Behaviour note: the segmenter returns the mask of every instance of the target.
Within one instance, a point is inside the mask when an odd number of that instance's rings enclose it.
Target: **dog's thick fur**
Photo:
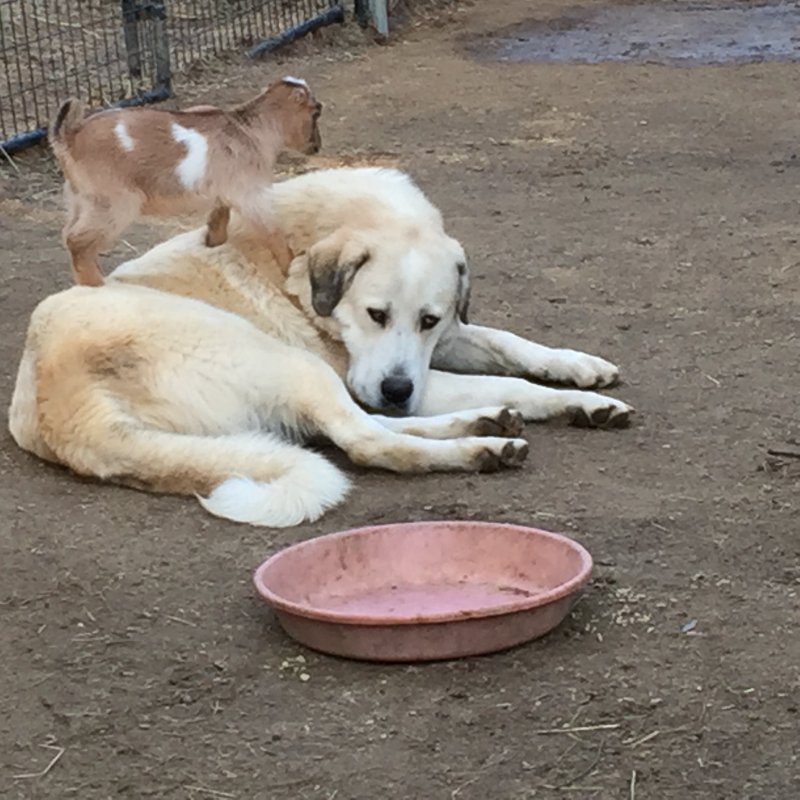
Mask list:
[[[264,242],[285,270],[293,257],[272,215],[269,188],[276,159],[284,149],[316,154],[322,144],[317,122],[322,108],[304,81],[289,77],[275,82],[250,101],[228,110],[202,105],[180,112],[153,108],[131,108],[101,111],[86,118],[83,105],[74,98],[63,103],[50,129],[50,143],[66,179],[67,221],[62,234],[71,256],[73,276],[78,285],[102,286],[103,278],[97,263],[97,254],[114,243],[140,215],[167,215],[202,209],[210,211],[206,243],[211,247],[225,243],[231,206],[264,230]]]
[[[45,299],[33,313],[10,410],[10,431],[20,447],[81,474],[154,491],[195,494],[210,512],[229,519],[271,526],[287,526],[314,519],[343,499],[349,486],[343,474],[320,455],[293,442],[298,435],[320,433],[344,450],[354,462],[401,472],[493,469],[522,463],[528,447],[519,436],[523,421],[566,416],[579,425],[618,427],[627,423],[631,409],[618,400],[590,391],[548,388],[529,382],[540,378],[589,388],[614,383],[618,370],[605,360],[574,351],[545,348],[505,332],[467,324],[468,277],[462,247],[444,231],[440,214],[406,176],[394,170],[342,169],[311,173],[274,186],[275,210],[297,256],[286,279],[256,233],[234,219],[228,244],[211,250],[203,245],[204,230],[181,234],[116,269],[101,289],[74,287]]]

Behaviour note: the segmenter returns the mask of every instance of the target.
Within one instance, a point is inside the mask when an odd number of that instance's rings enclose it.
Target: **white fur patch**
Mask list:
[[[176,141],[185,145],[187,150],[186,156],[179,162],[175,169],[177,176],[185,188],[191,190],[196,189],[198,184],[205,174],[208,148],[206,137],[194,129],[184,127],[173,121],[171,128],[173,137]]]
[[[114,130],[118,141],[120,145],[125,151],[129,152],[133,150],[135,144],[133,139],[130,135],[124,120],[120,119],[116,124]]]
[[[214,488],[207,498],[198,497],[199,502],[211,514],[238,522],[271,527],[290,527],[305,521],[315,521],[327,510],[339,504],[350,488],[349,480],[334,466],[318,455],[307,451],[301,451],[303,458],[302,468],[288,471],[283,475],[270,482],[259,482],[247,477],[238,476],[230,477]]]
[[[282,78],[282,82],[286,84],[301,86],[310,91],[310,88],[307,82],[303,79],[290,76],[286,76]]]

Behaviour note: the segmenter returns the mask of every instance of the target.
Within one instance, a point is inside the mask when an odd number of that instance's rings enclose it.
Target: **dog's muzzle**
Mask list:
[[[391,375],[383,379],[380,386],[382,397],[386,404],[392,406],[402,409],[406,406],[414,390],[414,385],[412,380],[406,376],[398,375]]]

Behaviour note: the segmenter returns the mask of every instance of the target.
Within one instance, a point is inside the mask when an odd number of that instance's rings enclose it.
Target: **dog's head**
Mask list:
[[[424,390],[434,348],[450,327],[466,320],[469,297],[469,279],[464,252],[459,243],[440,231],[421,232],[414,229],[374,232],[341,228],[315,244],[307,253],[312,302],[315,313],[334,322],[350,356],[347,378],[348,388],[360,403],[374,410],[414,413]]]

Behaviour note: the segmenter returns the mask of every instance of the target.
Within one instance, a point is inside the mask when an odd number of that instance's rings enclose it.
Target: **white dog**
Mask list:
[[[468,274],[463,248],[445,232],[440,214],[402,172],[378,169],[340,169],[311,173],[274,186],[275,212],[296,256],[286,279],[257,233],[234,220],[227,245],[212,250],[204,246],[205,229],[179,235],[115,270],[102,288],[75,287],[45,299],[33,313],[10,411],[10,430],[20,447],[86,475],[154,491],[195,494],[212,514],[253,524],[287,526],[314,519],[343,499],[349,486],[343,474],[320,455],[293,442],[297,437],[319,432],[345,451],[354,462],[401,472],[444,470],[480,471],[522,464],[528,448],[519,437],[523,421],[566,416],[581,426],[623,427],[632,412],[627,404],[595,392],[538,386],[535,379],[587,388],[613,384],[618,369],[605,360],[571,350],[550,349],[505,332],[467,324]]]

